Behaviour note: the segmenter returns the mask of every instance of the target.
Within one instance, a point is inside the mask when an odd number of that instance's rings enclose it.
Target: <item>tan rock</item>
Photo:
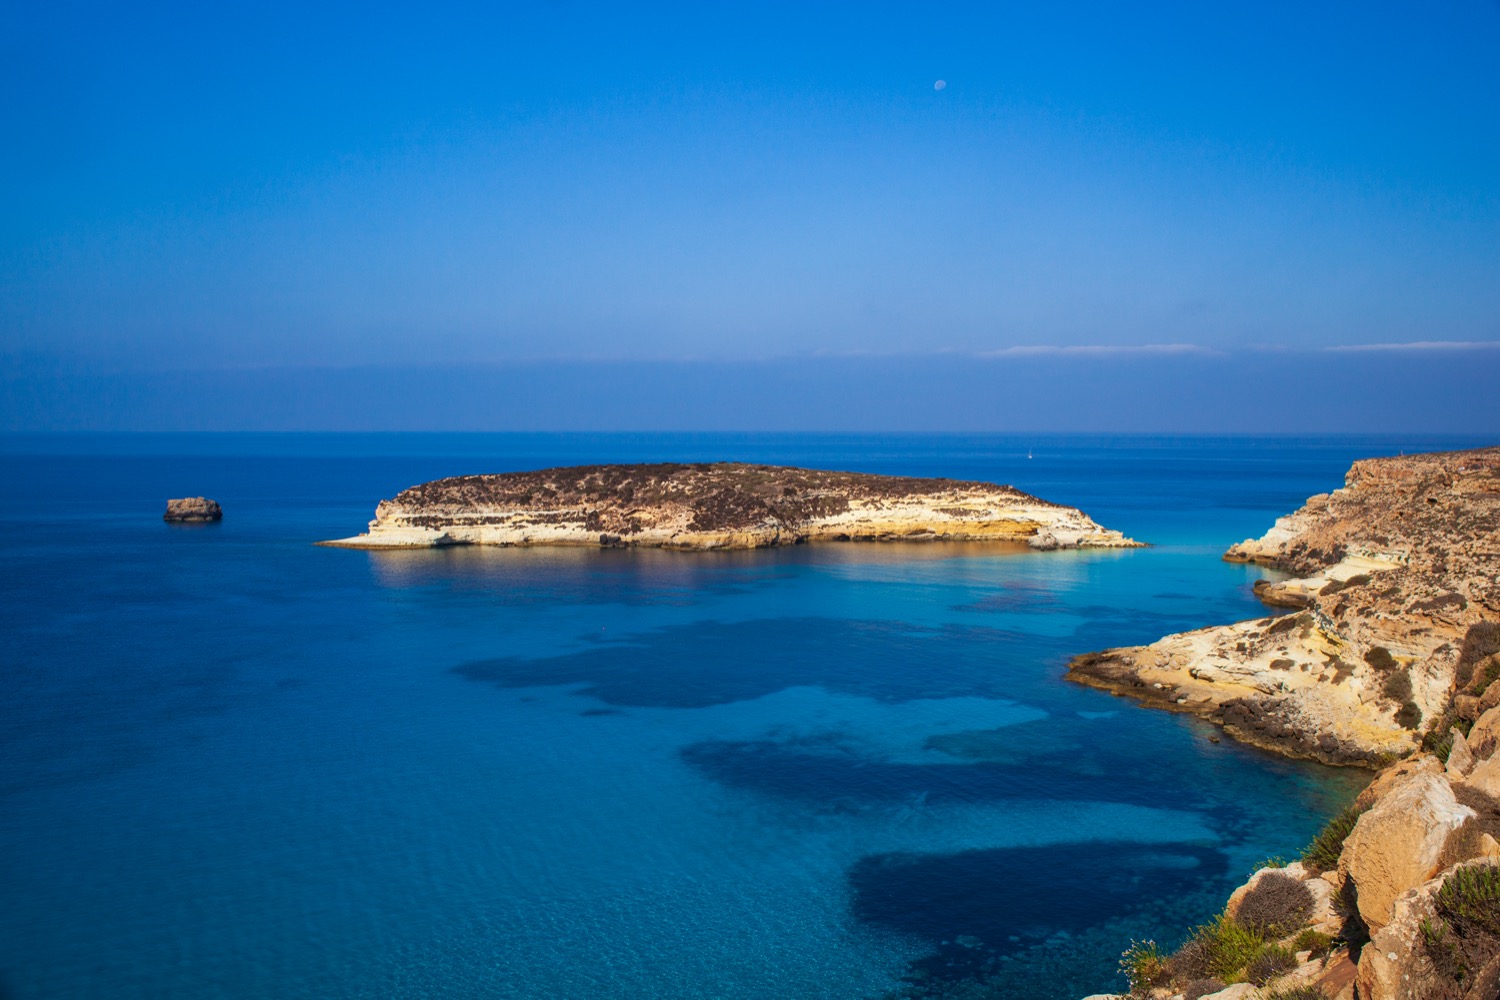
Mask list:
[[[1453,742],[1446,764],[1445,770],[1451,780],[1460,780],[1469,774],[1475,766],[1475,758],[1462,731],[1452,730]]]
[[[1500,745],[1500,705],[1484,712],[1475,723],[1468,736],[1468,743],[1476,759],[1483,759],[1492,756]]]
[[[1480,835],[1479,844],[1480,857],[1495,860],[1500,860],[1500,842],[1488,833]]]
[[[1434,891],[1412,892],[1400,900],[1390,922],[1374,934],[1361,951],[1357,972],[1358,994],[1361,1000],[1427,1000],[1425,985],[1413,982],[1411,971],[1422,950],[1420,927],[1422,921],[1435,919],[1436,913],[1433,901]]]
[[[1338,951],[1324,963],[1321,973],[1312,979],[1312,984],[1331,1000],[1354,1000],[1358,971],[1357,967],[1346,951]]]
[[[1249,983],[1239,983],[1230,986],[1223,990],[1204,996],[1201,1000],[1253,1000],[1260,995],[1258,989]]]
[[[1402,894],[1426,882],[1435,873],[1440,854],[1450,834],[1477,813],[1456,801],[1448,781],[1440,774],[1424,769],[1408,773],[1388,788],[1371,809],[1362,814],[1344,844],[1338,869],[1354,883],[1359,913],[1373,933],[1391,922],[1394,904]]]
[[[1412,775],[1421,774],[1442,775],[1444,771],[1443,764],[1430,754],[1421,754],[1400,762],[1382,771],[1357,797],[1355,803],[1357,808],[1368,809],[1381,800],[1392,789],[1402,786]]]
[[[1426,953],[1422,924],[1438,920],[1435,901],[1442,884],[1455,869],[1449,869],[1430,881],[1403,894],[1396,902],[1390,922],[1374,933],[1361,952],[1358,967],[1358,995],[1361,1000],[1429,1000],[1439,992],[1431,962]]]
[[[1500,754],[1496,754],[1476,765],[1471,772],[1462,782],[1465,787],[1473,789],[1500,801]]]

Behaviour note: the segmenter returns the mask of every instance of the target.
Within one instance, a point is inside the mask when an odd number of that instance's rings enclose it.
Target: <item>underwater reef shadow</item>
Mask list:
[[[620,707],[698,708],[758,698],[792,687],[815,686],[890,703],[925,698],[972,696],[1015,699],[1018,688],[1041,678],[1017,678],[995,668],[1031,640],[1003,630],[976,626],[921,627],[896,621],[787,617],[731,622],[709,620],[642,632],[627,639],[556,656],[532,658],[509,656],[473,661],[451,668],[457,676],[506,688],[581,684],[580,693]]]
[[[896,853],[865,856],[847,873],[855,920],[923,940],[933,948],[931,955],[909,962],[907,982],[920,985],[907,995],[940,995],[949,984],[984,982],[1005,966],[1006,957],[1045,943],[1060,946],[1100,925],[1146,912],[1160,901],[1225,881],[1228,867],[1225,856],[1215,848],[1190,844],[1090,841],[1063,845],[985,849],[938,855]]]

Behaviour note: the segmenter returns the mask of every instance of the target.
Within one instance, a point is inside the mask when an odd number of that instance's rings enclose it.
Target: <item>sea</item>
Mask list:
[[[1173,946],[1265,858],[1294,856],[1369,775],[1284,759],[1216,738],[1213,727],[1065,682],[1070,655],[1270,613],[1250,592],[1263,570],[1220,560],[1226,545],[1261,533],[1310,495],[1335,489],[1354,458],[1485,444],[1463,437],[1200,437],[997,435],[749,435],[701,434],[0,436],[0,998],[472,998],[636,1000],[946,997],[1069,1000],[1122,986],[1116,962],[1133,940]],[[994,481],[1078,508],[1152,547],[1137,550],[1040,552],[967,544],[829,544],[733,553],[557,549],[338,550],[313,543],[361,532],[379,500],[438,476],[608,462],[717,460]],[[222,523],[174,527],[160,519],[167,498],[199,494],[223,503]]]

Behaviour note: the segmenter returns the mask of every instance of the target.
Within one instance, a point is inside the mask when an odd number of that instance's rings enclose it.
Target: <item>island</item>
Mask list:
[[[1500,447],[1356,461],[1339,491],[1313,497],[1262,536],[1230,547],[1225,559],[1259,564],[1277,572],[1254,587],[1261,600],[1285,614],[1172,635],[1149,645],[1112,649],[1073,658],[1068,678],[1153,705],[1207,718],[1238,740],[1291,756],[1379,769],[1369,787],[1293,862],[1267,864],[1231,895],[1224,911],[1169,955],[1149,943],[1132,945],[1122,961],[1135,996],[1192,1000],[1353,1000],[1493,1000],[1500,995]]]
[[[642,547],[693,550],[754,549],[814,542],[921,541],[988,541],[1022,543],[1034,549],[1127,548],[1141,545],[1118,532],[1103,528],[1080,510],[1042,500],[1009,486],[935,478],[916,478],[727,462],[584,466],[446,478],[412,487],[379,504],[366,534],[319,544],[364,549],[421,548],[452,545]]]
[[[223,516],[221,505],[215,501],[200,496],[198,497],[169,499],[162,519],[169,523],[204,523],[221,521]]]

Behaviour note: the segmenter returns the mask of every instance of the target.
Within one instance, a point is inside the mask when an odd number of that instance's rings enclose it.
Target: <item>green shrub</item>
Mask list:
[[[1419,726],[1423,717],[1419,706],[1413,701],[1407,700],[1396,713],[1395,721],[1404,728],[1415,731]]]
[[[1334,942],[1334,937],[1306,927],[1296,936],[1291,945],[1293,952],[1309,951],[1314,958],[1324,956],[1331,952]]]
[[[1408,671],[1403,670],[1390,673],[1386,678],[1382,686],[1382,695],[1392,701],[1400,703],[1409,701],[1413,693],[1413,684]]]
[[[1314,905],[1313,893],[1301,880],[1281,872],[1271,872],[1262,876],[1242,900],[1235,916],[1236,922],[1266,939],[1279,939],[1301,928],[1311,915]]]
[[[1372,667],[1383,672],[1395,669],[1397,664],[1387,648],[1377,646],[1366,651],[1363,657],[1364,661]]]
[[[1132,995],[1146,995],[1152,987],[1165,985],[1170,981],[1171,975],[1168,965],[1154,941],[1147,940],[1142,942],[1132,942],[1130,946],[1122,955],[1119,965],[1129,984]]]
[[[1293,953],[1284,947],[1275,944],[1265,946],[1246,964],[1245,977],[1247,981],[1257,986],[1264,986],[1272,980],[1297,967],[1298,963]]]
[[[1225,914],[1220,915],[1215,921],[1200,928],[1184,948],[1196,944],[1194,951],[1201,965],[1200,974],[1227,982],[1238,981],[1246,965],[1265,945],[1263,938],[1253,930],[1239,925]]]
[[[1462,936],[1476,930],[1500,937],[1500,865],[1488,864],[1459,867],[1447,877],[1437,895],[1437,910]]]
[[[1264,869],[1285,869],[1289,863],[1285,858],[1279,855],[1275,855],[1266,858],[1252,868],[1247,874],[1247,878]]]
[[[1454,721],[1451,711],[1432,724],[1423,736],[1421,744],[1422,749],[1434,754],[1442,762],[1446,764],[1454,743],[1453,728]]]
[[[1353,828],[1363,810],[1351,805],[1334,816],[1301,855],[1301,861],[1321,871],[1328,871],[1336,867],[1344,841]]]

